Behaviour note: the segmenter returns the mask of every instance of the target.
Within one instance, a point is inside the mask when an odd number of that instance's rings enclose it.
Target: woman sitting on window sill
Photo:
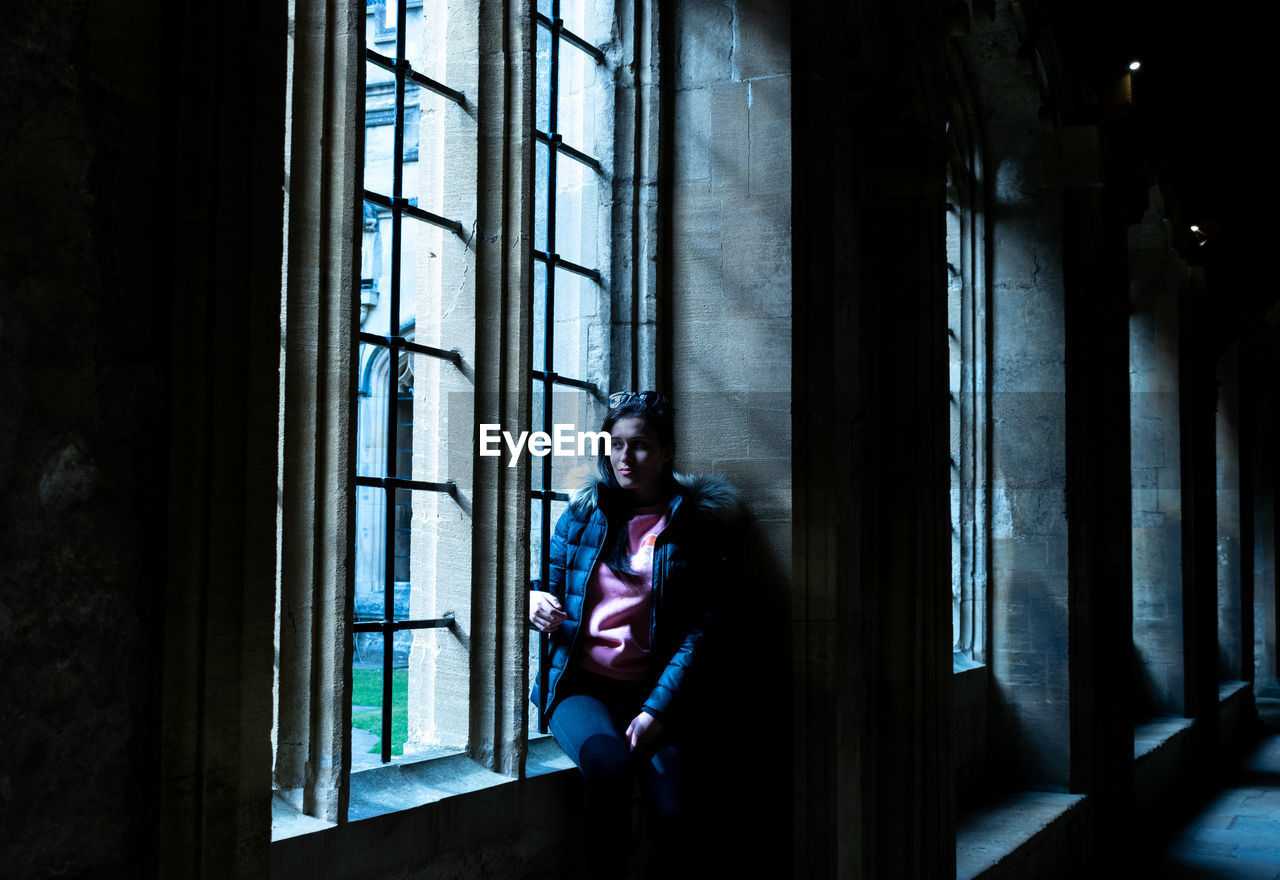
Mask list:
[[[530,593],[530,622],[549,637],[541,662],[544,671],[530,698],[542,711],[557,742],[583,773],[585,794],[585,846],[589,876],[627,877],[630,857],[630,802],[637,779],[649,810],[654,854],[663,861],[658,876],[681,877],[689,873],[688,845],[694,842],[680,762],[697,698],[699,658],[711,645],[718,598],[734,577],[731,552],[743,524],[743,510],[735,490],[718,478],[678,476],[674,471],[674,412],[666,397],[651,391],[613,393],[602,429],[611,435],[611,449],[599,458],[600,478],[577,494],[557,524],[551,544],[549,590]]]

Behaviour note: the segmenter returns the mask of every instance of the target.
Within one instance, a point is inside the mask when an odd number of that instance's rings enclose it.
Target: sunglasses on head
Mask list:
[[[656,391],[645,391],[641,392],[631,391],[618,391],[610,394],[608,398],[609,409],[614,409],[638,399],[644,407],[651,407],[659,405],[666,406],[670,404],[664,395]]]

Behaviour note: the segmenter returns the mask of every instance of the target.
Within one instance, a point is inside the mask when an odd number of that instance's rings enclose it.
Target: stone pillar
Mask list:
[[[1277,479],[1274,452],[1278,445],[1276,392],[1268,387],[1257,387],[1257,396],[1253,403],[1254,470],[1253,475],[1253,596],[1254,624],[1252,638],[1254,645],[1254,673],[1255,693],[1261,696],[1280,697],[1280,669],[1277,662],[1277,594],[1276,567],[1277,521],[1276,511]]]
[[[677,413],[677,468],[695,473],[720,473],[740,490],[752,513],[753,533],[741,549],[745,573],[717,626],[720,635],[710,662],[726,671],[725,687],[710,696],[716,725],[729,717],[741,718],[746,738],[719,736],[697,770],[711,775],[714,851],[726,853],[729,862],[714,867],[732,873],[780,874],[788,869],[789,763],[786,698],[788,645],[785,590],[793,560],[792,458],[793,320],[792,237],[792,90],[789,4],[737,0],[714,4],[694,1],[664,6],[661,33],[665,180],[669,187],[669,212],[663,209],[657,302],[649,302],[645,273],[635,276],[637,339],[646,338],[646,323],[659,316],[659,358],[654,370],[660,386],[672,393]],[[761,743],[779,744],[772,756],[779,766],[761,770]],[[651,116],[638,115],[636,138],[645,139]],[[633,369],[643,376],[647,358],[640,354]],[[752,670],[745,678],[739,665],[747,657]],[[741,849],[744,837],[761,845]]]
[[[1182,301],[1186,295],[1187,273],[1185,262],[1170,253],[1168,226],[1157,187],[1150,191],[1151,206],[1141,225],[1130,228],[1130,373],[1133,569],[1133,637],[1135,661],[1135,712],[1137,716],[1184,715],[1183,670],[1183,460],[1180,400],[1180,331],[1184,318]]]
[[[804,13],[805,44],[797,46],[796,162],[797,232],[796,375],[797,568],[793,594],[797,793],[795,876],[856,877],[954,878],[954,793],[951,748],[952,635],[951,631],[948,370],[945,228],[945,102],[930,103],[945,94],[941,21],[905,3],[869,31],[857,5],[844,14]]]
[[[1194,766],[1204,784],[1209,784],[1217,740],[1219,689],[1217,631],[1217,525],[1215,479],[1215,370],[1217,357],[1211,335],[1204,332],[1184,334],[1179,382],[1181,390],[1183,453],[1183,576],[1184,714],[1195,719],[1195,747],[1199,754]],[[1183,327],[1208,327],[1214,310],[1206,291],[1203,268],[1193,266],[1188,273]]]
[[[999,705],[993,710],[993,749],[1004,756],[1005,784],[1065,791],[1069,788],[1070,732],[1068,530],[1066,515],[1066,342],[1061,251],[1064,194],[1042,177],[1040,158],[1043,137],[1013,118],[994,120],[989,132],[990,167],[994,169],[992,333],[992,678]]]
[[[924,128],[862,132],[855,232],[864,260],[855,278],[854,296],[862,300],[859,372],[864,383],[852,418],[860,427],[852,439],[855,462],[851,488],[857,501],[861,551],[846,587],[837,594],[837,620],[871,627],[864,642],[840,641],[836,656],[842,670],[861,668],[869,678],[866,704],[852,708],[856,693],[843,692],[836,706],[861,716],[863,743],[874,757],[863,793],[839,790],[837,804],[856,796],[870,819],[871,876],[945,877],[954,872],[954,826],[951,713],[952,667],[949,444],[950,416],[943,389],[948,368],[944,217],[938,209],[945,168],[943,143]],[[841,866],[866,856],[850,847],[841,850]],[[856,740],[840,738],[838,748],[853,749]]]
[[[1076,157],[1065,169],[1064,273],[1066,317],[1067,456],[1070,606],[1070,790],[1091,795],[1097,831],[1095,852],[1111,852],[1127,832],[1133,793],[1132,761],[1131,672],[1128,663],[1132,639],[1132,590],[1130,576],[1128,321],[1126,237],[1122,219],[1108,189],[1099,182],[1098,129],[1088,126],[1063,131],[1064,149]]]
[[[1242,584],[1241,485],[1239,389],[1239,346],[1234,345],[1220,357],[1217,367],[1218,398],[1215,424],[1217,515],[1217,566],[1218,678],[1225,681],[1239,681],[1245,678]]]
[[[171,379],[169,387],[168,533],[157,537],[167,554],[162,682],[162,716],[158,738],[159,790],[152,806],[159,851],[149,871],[164,877],[266,876],[270,835],[272,641],[277,581],[278,442],[299,453],[298,468],[318,477],[345,449],[325,459],[314,446],[292,443],[291,424],[280,425],[282,216],[290,148],[321,137],[322,126],[287,131],[284,105],[287,77],[284,48],[292,30],[283,6],[231,5],[173,11],[171,52],[177,124],[166,130],[173,156],[172,204],[158,203],[172,227],[164,259],[156,267],[177,292],[170,301]],[[328,815],[337,811],[336,786],[343,757],[341,722],[326,714],[303,711],[280,737],[288,788]],[[295,594],[283,599],[286,614],[297,610],[299,630],[325,615],[340,616],[345,582],[340,564],[349,535],[340,519],[316,518],[288,562],[296,576],[312,549],[326,562],[304,575],[329,604],[315,610]],[[323,354],[338,348],[349,377],[350,310],[325,325],[316,311],[300,308],[299,324],[322,324],[324,333],[310,335],[311,389],[331,378]],[[289,241],[290,269],[312,278],[333,272],[348,303],[353,299],[354,250],[336,247],[322,255],[299,240]],[[336,220],[349,243],[356,219],[353,188],[330,202],[331,214],[303,196],[287,208],[312,221],[308,234],[318,237]],[[281,671],[282,688],[303,680],[340,694],[342,643],[335,640],[328,655]],[[316,80],[295,80],[294,106],[324,89],[323,60],[294,57]],[[328,149],[348,160],[357,128],[324,131]],[[324,427],[346,423],[343,406],[311,416]],[[277,657],[296,661],[298,642],[285,633]],[[301,371],[300,341],[291,340],[286,366]],[[327,95],[341,116],[345,96],[339,86]],[[339,35],[351,21],[323,24]],[[343,553],[327,542],[338,535]],[[241,52],[241,64],[223,63]],[[243,96],[234,106],[221,98]],[[344,485],[340,477],[319,485]]]

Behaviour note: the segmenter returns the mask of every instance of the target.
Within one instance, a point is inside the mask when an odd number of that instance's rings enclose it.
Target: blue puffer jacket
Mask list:
[[[720,596],[734,574],[730,568],[732,544],[739,535],[744,514],[736,490],[718,477],[676,475],[677,491],[669,502],[668,521],[655,546],[650,621],[651,678],[655,685],[642,708],[658,719],[678,711],[681,693],[705,644]],[[550,583],[544,588],[558,598],[567,618],[549,635],[549,657],[545,651],[540,661],[545,667],[549,662],[547,716],[555,709],[558,684],[577,646],[587,586],[609,532],[620,524],[610,521],[611,506],[607,484],[598,481],[578,492],[556,525],[550,548]],[[530,699],[541,708],[541,674]]]

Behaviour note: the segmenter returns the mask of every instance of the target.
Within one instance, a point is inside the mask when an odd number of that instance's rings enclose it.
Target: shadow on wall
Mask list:
[[[1062,587],[1052,575],[1038,575],[1025,568],[1007,587],[994,612],[990,723],[992,792],[1032,789],[1065,790],[1066,782],[1062,758],[1070,752],[1066,742],[1069,733],[1068,708],[1070,700],[1066,643],[1067,609]]]
[[[691,865],[721,876],[787,876],[790,869],[792,774],[790,667],[792,654],[786,581],[756,521],[749,517],[744,529],[745,540],[717,620],[714,643],[701,662],[701,684],[691,696],[691,706],[696,707],[689,746],[690,814],[705,825],[706,839],[692,841]],[[714,864],[699,865],[697,853],[713,854]]]
[[[1160,709],[1160,688],[1150,672],[1148,662],[1143,656],[1141,648],[1135,641],[1132,645],[1132,680],[1133,686],[1132,719],[1136,721],[1147,719],[1163,714]]]

